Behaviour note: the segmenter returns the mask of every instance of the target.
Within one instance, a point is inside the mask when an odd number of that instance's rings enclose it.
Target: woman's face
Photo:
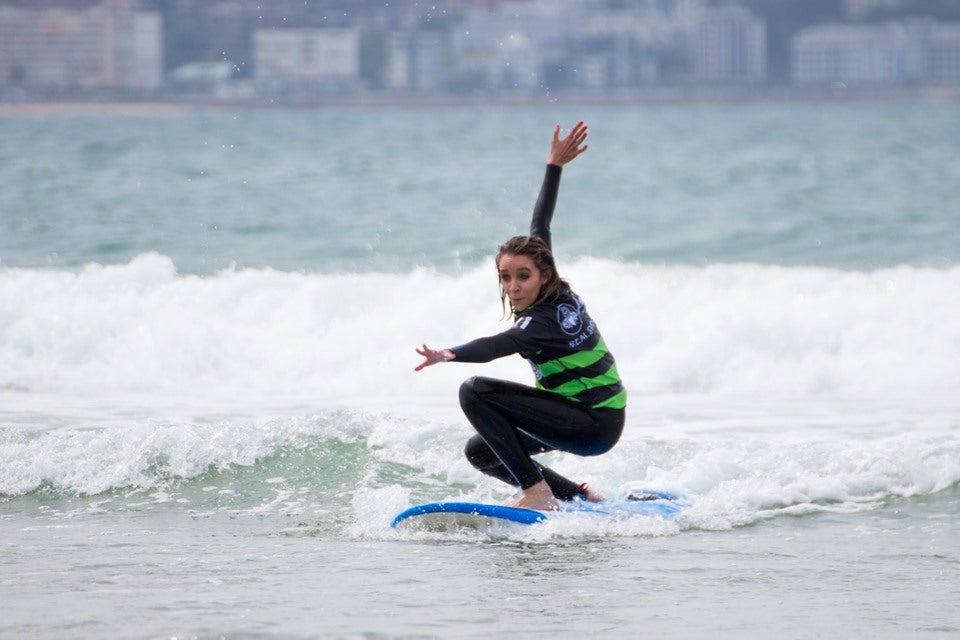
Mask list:
[[[538,297],[544,280],[544,275],[535,265],[531,257],[506,253],[500,256],[498,268],[500,284],[509,299],[514,310],[521,311],[532,305]]]

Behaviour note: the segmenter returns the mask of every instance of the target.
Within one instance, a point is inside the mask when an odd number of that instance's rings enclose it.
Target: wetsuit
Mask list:
[[[562,500],[570,500],[582,493],[583,487],[532,460],[530,455],[555,450],[586,456],[602,454],[612,448],[620,437],[624,424],[626,393],[619,377],[614,359],[580,298],[572,292],[562,288],[553,297],[516,313],[514,326],[500,334],[475,340],[452,349],[458,362],[484,362],[517,353],[529,361],[537,381],[536,388],[497,379],[473,376],[460,387],[460,406],[478,433],[467,442],[465,453],[471,464],[484,473],[525,490],[545,479],[555,496]],[[560,182],[561,167],[549,164],[531,221],[531,235],[539,236],[550,246],[550,226]]]

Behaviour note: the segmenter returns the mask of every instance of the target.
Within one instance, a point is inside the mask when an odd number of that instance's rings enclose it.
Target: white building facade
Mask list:
[[[298,90],[345,89],[355,88],[359,81],[361,39],[359,30],[354,28],[283,28],[257,30],[254,35],[254,51],[255,77],[257,84],[263,88],[275,90],[292,89]]]
[[[849,86],[897,86],[919,84],[960,83],[960,24],[938,24],[930,19],[910,22],[892,22],[875,25],[827,25],[811,27],[800,32],[792,42],[793,80],[799,85],[842,83]]]
[[[698,20],[693,43],[693,71],[696,80],[709,83],[721,83],[734,82],[755,83],[764,81],[767,75],[766,32],[765,22],[745,8],[737,6],[722,6],[704,9]]]

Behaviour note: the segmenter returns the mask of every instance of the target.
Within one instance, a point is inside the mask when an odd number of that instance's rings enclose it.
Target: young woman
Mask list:
[[[585,151],[588,129],[581,120],[561,139],[559,124],[554,130],[544,181],[533,213],[530,235],[513,237],[501,246],[495,260],[504,304],[508,299],[515,322],[506,332],[437,351],[424,345],[416,352],[425,358],[415,371],[440,362],[485,362],[516,353],[529,361],[536,378],[536,388],[486,377],[470,377],[460,388],[460,405],[477,433],[466,444],[465,454],[472,465],[484,473],[521,488],[522,496],[512,506],[543,510],[559,509],[559,500],[601,500],[600,496],[583,484],[576,483],[535,462],[530,455],[556,450],[587,456],[603,454],[616,444],[624,426],[626,395],[613,358],[583,302],[558,275],[551,249],[550,225],[556,201],[562,167]]]

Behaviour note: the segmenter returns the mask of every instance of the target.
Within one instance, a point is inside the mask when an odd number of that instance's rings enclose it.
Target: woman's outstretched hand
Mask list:
[[[447,362],[455,359],[455,355],[450,349],[436,350],[428,348],[425,343],[421,348],[417,348],[416,352],[425,358],[423,362],[415,368],[415,371],[419,371],[428,366],[441,362]]]
[[[548,158],[548,164],[562,166],[575,158],[588,149],[585,143],[589,130],[583,121],[579,121],[572,128],[566,137],[560,139],[560,124],[555,125],[554,133]]]

